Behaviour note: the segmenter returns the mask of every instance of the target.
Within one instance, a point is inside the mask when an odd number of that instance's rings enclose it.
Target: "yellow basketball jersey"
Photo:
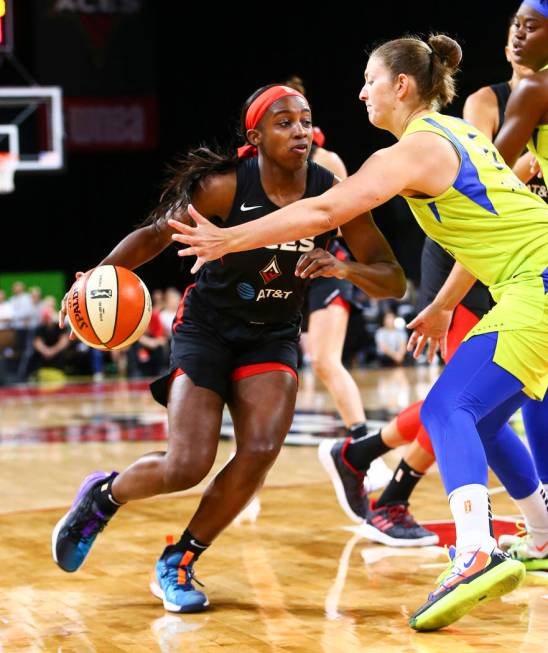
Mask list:
[[[490,286],[515,279],[517,275],[538,276],[548,267],[548,207],[541,198],[532,194],[505,163],[491,141],[472,125],[461,119],[432,112],[412,121],[401,138],[420,131],[433,132],[450,141],[460,157],[460,168],[452,185],[440,196],[425,198],[404,198],[424,231],[484,284]]]
[[[544,179],[548,181],[548,124],[540,124],[534,130],[532,136],[527,145],[529,151],[533,153],[540,165]],[[548,65],[541,69],[542,70],[548,70]]]

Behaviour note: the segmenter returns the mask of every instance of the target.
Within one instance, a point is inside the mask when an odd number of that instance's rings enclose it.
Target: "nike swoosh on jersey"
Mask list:
[[[535,549],[540,552],[544,552],[543,551],[548,545],[548,541],[547,541],[542,545],[540,547],[534,544]]]
[[[249,211],[255,209],[262,208],[262,205],[252,206],[245,206],[245,202],[241,204],[240,210],[243,212]]]

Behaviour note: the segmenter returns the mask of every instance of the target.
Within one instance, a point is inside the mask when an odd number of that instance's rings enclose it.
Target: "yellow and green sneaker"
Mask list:
[[[409,620],[409,626],[418,631],[431,631],[440,629],[458,620],[472,610],[478,603],[496,598],[511,591],[521,584],[525,576],[525,568],[523,564],[495,548],[490,554],[480,548],[476,550],[455,554],[455,550],[452,546],[449,552],[451,563],[437,580],[437,587],[429,594],[427,602],[413,613]]]
[[[499,547],[507,553],[510,557],[523,563],[527,571],[548,571],[548,538],[543,545],[539,546],[535,545],[532,536],[525,531],[513,536],[504,535],[499,538]]]

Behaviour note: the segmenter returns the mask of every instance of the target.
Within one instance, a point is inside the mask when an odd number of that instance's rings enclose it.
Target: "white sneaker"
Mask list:
[[[534,544],[532,536],[527,533],[520,535],[501,535],[499,538],[499,547],[509,555],[510,557],[523,563],[528,571],[548,571],[548,539],[543,546],[539,547]]]

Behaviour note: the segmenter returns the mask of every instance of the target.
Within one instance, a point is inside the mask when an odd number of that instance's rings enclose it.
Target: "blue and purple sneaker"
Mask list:
[[[117,475],[117,471],[110,474],[103,472],[94,472],[85,478],[70,509],[57,523],[52,533],[52,555],[54,560],[60,568],[67,572],[74,572],[81,566],[89,552],[97,536],[107,524],[111,516],[103,514],[99,509],[93,497],[93,490],[100,484]]]

